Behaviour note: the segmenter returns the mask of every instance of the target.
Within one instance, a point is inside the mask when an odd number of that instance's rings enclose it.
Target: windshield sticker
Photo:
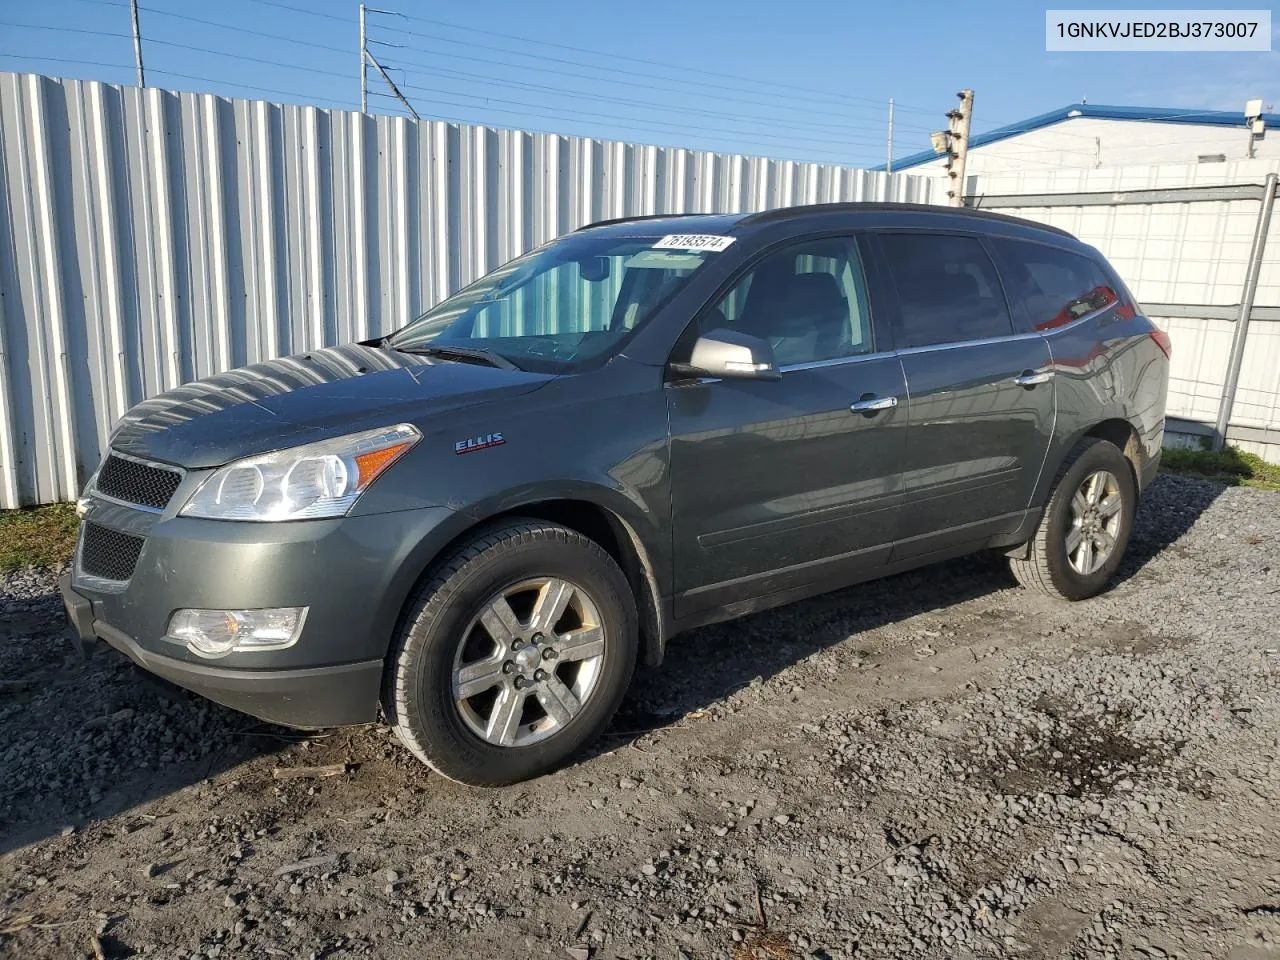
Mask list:
[[[665,236],[653,245],[653,249],[670,249],[721,252],[731,245],[736,238],[722,235],[705,235],[675,234]]]
[[[625,261],[623,265],[625,269],[643,268],[651,268],[675,270],[694,270],[704,262],[703,258],[685,251],[648,249],[633,255]]]

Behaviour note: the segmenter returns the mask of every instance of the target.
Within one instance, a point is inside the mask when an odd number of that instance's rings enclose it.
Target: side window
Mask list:
[[[1117,294],[1099,265],[1087,257],[1041,244],[1000,238],[992,242],[1002,258],[1002,267],[1010,297],[1023,304],[1035,329],[1046,330],[1065,325],[1088,314],[1104,309],[1118,302]]]
[[[700,318],[699,329],[704,332],[720,327],[734,329],[769,340],[779,366],[830,360],[872,352],[871,324],[861,261],[853,238],[823,238],[799,243],[764,257]]]
[[[1011,335],[1013,331],[1012,321],[994,265],[977,238],[940,234],[908,234],[890,233],[879,236],[900,307],[900,317],[894,331],[896,347],[916,347]]]

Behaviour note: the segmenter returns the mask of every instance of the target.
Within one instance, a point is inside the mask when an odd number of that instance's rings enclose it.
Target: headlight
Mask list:
[[[368,487],[382,473],[421,439],[421,433],[412,425],[400,424],[240,460],[218,469],[203,482],[181,511],[182,515],[224,520],[277,521],[337,517],[345,514]]]

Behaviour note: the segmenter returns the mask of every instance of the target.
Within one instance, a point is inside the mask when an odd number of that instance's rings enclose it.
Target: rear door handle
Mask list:
[[[878,397],[864,398],[852,404],[850,408],[852,412],[862,413],[875,412],[896,407],[899,399],[895,396]]]
[[[1044,370],[1040,371],[1026,370],[1020,375],[1014,378],[1015,383],[1021,386],[1028,387],[1048,382],[1052,379],[1054,374],[1052,370]]]

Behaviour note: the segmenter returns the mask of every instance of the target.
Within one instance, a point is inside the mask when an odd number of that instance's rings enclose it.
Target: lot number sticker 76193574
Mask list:
[[[736,238],[722,235],[707,235],[676,234],[663,237],[653,245],[653,249],[672,249],[717,252],[722,251],[732,244]]]

